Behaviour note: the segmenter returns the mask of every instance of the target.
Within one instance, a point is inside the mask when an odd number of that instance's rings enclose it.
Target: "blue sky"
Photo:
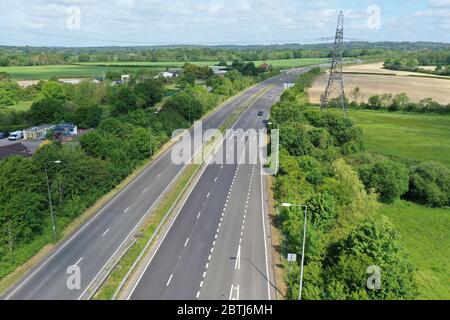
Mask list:
[[[354,0],[152,0],[17,0],[12,3],[1,0],[0,5],[0,45],[62,46],[150,45],[155,44],[264,44],[287,43],[314,43],[321,42],[321,38],[333,36],[339,9],[345,12],[345,36],[350,39],[370,41],[429,41],[450,42],[450,0],[380,0],[376,1]]]

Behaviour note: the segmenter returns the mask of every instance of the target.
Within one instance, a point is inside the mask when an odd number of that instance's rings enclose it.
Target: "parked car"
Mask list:
[[[4,139],[8,137],[9,135],[9,134],[4,132],[0,132],[0,139]]]
[[[11,132],[9,135],[9,136],[8,140],[13,141],[19,140],[23,138],[23,131],[14,131],[16,132]]]
[[[260,117],[264,115],[264,113],[265,112],[261,111],[258,113],[258,117],[259,115]]]

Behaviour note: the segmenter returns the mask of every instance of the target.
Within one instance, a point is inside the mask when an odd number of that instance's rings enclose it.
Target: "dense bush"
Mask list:
[[[367,222],[350,233],[348,237],[341,242],[338,247],[338,254],[335,258],[335,262],[325,272],[326,278],[331,280],[326,286],[324,299],[340,299],[359,300],[374,299],[378,300],[403,299],[414,299],[417,295],[417,289],[413,273],[413,268],[400,248],[398,235],[393,226],[386,222]],[[373,272],[368,269],[369,266],[374,266],[380,269],[380,289],[368,288],[368,278]]]
[[[405,165],[388,160],[383,160],[385,161],[376,162],[372,164],[368,164],[361,166],[358,170],[361,179],[366,187],[369,189],[374,188],[376,192],[380,194],[380,199],[384,202],[391,203],[399,198],[408,191],[409,179],[408,170]]]
[[[409,190],[406,196],[407,199],[426,205],[435,207],[450,206],[450,170],[442,164],[435,162],[426,162],[413,167],[412,166],[410,177],[409,186]]]
[[[405,299],[414,298],[416,293],[412,270],[398,245],[397,235],[390,226],[375,222],[380,205],[372,188],[376,188],[386,201],[398,197],[408,188],[408,172],[404,166],[370,154],[360,152],[363,148],[362,132],[347,118],[334,112],[320,112],[316,110],[306,110],[304,89],[309,86],[316,70],[300,77],[297,85],[283,94],[281,101],[272,108],[271,120],[278,123],[281,129],[280,142],[282,146],[280,154],[280,170],[274,184],[274,193],[278,202],[289,202],[308,205],[303,299]],[[303,207],[281,208],[276,222],[283,235],[282,253],[301,252],[303,221]],[[285,277],[288,299],[298,299],[300,269],[298,264],[289,264]],[[367,267],[378,264],[382,269],[382,290],[372,291],[367,289]],[[366,179],[367,189],[352,166],[360,167]],[[349,158],[349,164],[343,158],[344,154]]]

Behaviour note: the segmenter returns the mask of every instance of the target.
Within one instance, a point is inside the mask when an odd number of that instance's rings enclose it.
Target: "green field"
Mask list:
[[[80,63],[80,65],[93,66],[140,66],[153,67],[168,68],[166,67],[175,68],[181,68],[186,62],[103,62],[91,62],[89,63]],[[329,59],[317,58],[305,58],[303,59],[294,59],[255,61],[255,65],[259,65],[265,62],[279,68],[288,68],[305,66],[315,64],[325,63]],[[219,64],[217,61],[198,61],[191,63],[198,65],[206,65],[211,66]],[[233,63],[230,60],[229,64]]]
[[[17,67],[0,67],[0,72],[8,72],[16,81],[25,80],[45,80],[51,77],[66,78],[77,78],[92,77],[98,75],[102,75],[110,70],[122,72],[143,69],[149,70],[157,72],[165,70],[167,68],[181,68],[185,62],[97,62],[95,63],[81,63],[74,65],[33,66]],[[327,59],[314,58],[309,59],[270,60],[265,61],[277,68],[288,68],[304,66],[314,64],[323,63]],[[192,63],[199,65],[217,65],[217,61],[201,61]],[[256,66],[264,62],[262,61],[255,61]]]
[[[448,283],[450,276],[450,258],[449,254],[450,242],[450,209],[441,208],[436,210],[405,201],[398,201],[394,204],[383,206],[381,213],[389,218],[395,225],[401,236],[401,242],[411,261],[417,269],[416,275],[419,288],[419,299],[450,299],[450,287]],[[409,114],[352,110],[350,116],[358,126],[364,130],[364,140],[367,151],[385,155],[405,163],[413,163],[420,161],[436,160],[450,166],[450,116],[425,114]]]
[[[37,66],[15,67],[0,67],[0,72],[6,72],[10,74],[14,80],[18,81],[23,80],[45,80],[51,77],[66,78],[78,78],[91,77],[104,74],[109,70],[121,72],[129,70],[145,69],[149,69],[156,72],[162,71],[163,68],[139,66],[109,66],[83,65],[57,65],[55,66]]]
[[[425,207],[404,201],[399,201],[392,205],[386,205],[383,207],[382,214],[388,217],[395,225],[401,236],[400,240],[403,247],[409,256],[410,260],[417,268],[416,275],[419,288],[419,299],[442,299],[446,300],[450,299],[450,288],[449,284],[450,274],[450,257],[449,253],[450,243],[450,209],[434,209]]]
[[[368,111],[355,111],[351,110],[350,116],[358,126],[362,128],[364,133],[366,151],[382,154],[390,157],[396,160],[407,163],[413,163],[417,161],[425,161],[434,160],[442,162],[450,167],[450,116],[446,115],[418,114],[409,113],[409,114]]]

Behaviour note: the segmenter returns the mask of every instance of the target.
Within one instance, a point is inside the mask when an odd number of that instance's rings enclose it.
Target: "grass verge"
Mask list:
[[[401,236],[400,240],[403,247],[409,256],[410,260],[417,269],[415,273],[419,289],[419,299],[441,299],[445,300],[450,298],[450,287],[447,282],[450,278],[450,257],[448,253],[448,248],[450,248],[450,209],[440,208],[429,208],[405,201],[398,201],[391,205],[384,205],[381,214],[385,215],[393,222]]]

